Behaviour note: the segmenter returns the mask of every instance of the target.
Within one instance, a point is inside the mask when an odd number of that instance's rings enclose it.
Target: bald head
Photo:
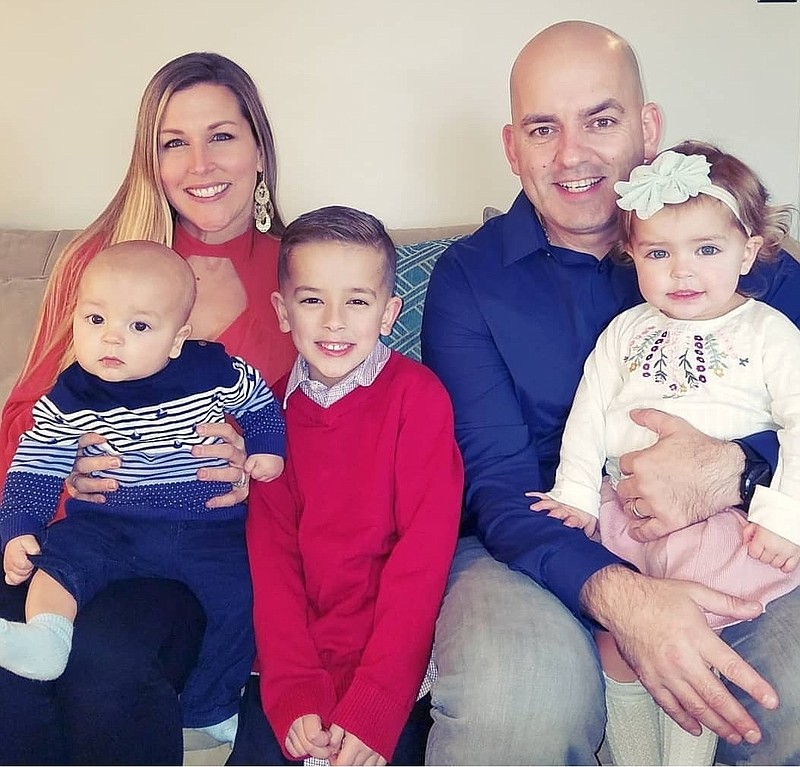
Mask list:
[[[632,168],[656,154],[661,133],[661,117],[657,104],[643,104],[643,90],[637,60],[628,42],[605,27],[582,21],[564,21],[546,28],[527,43],[514,62],[510,82],[512,123],[503,128],[504,148],[513,172],[520,177],[524,191],[535,208],[551,243],[603,258],[618,237],[615,181],[627,178]]]
[[[583,67],[607,69],[630,89],[638,106],[642,106],[644,98],[640,72],[636,56],[627,41],[610,29],[590,22],[572,20],[555,23],[541,31],[526,44],[517,57],[512,68],[510,83],[511,108],[514,115],[521,91],[527,87],[530,77],[558,78],[558,72],[566,68]]]
[[[124,241],[102,250],[90,261],[83,275],[84,279],[102,272],[112,274],[121,291],[133,281],[147,283],[154,301],[162,302],[176,312],[181,324],[188,319],[196,297],[196,283],[194,274],[186,261],[171,249],[161,244],[148,241]]]

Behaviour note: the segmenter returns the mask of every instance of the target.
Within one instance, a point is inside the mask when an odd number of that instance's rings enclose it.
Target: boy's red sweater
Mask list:
[[[290,396],[286,413],[288,453],[284,475],[270,483],[252,483],[248,519],[248,542],[254,590],[254,616],[264,710],[282,747],[290,725],[301,715],[317,713],[326,727],[335,722],[389,760],[415,701],[431,652],[433,632],[456,542],[463,491],[463,467],[455,440],[451,401],[442,384],[429,369],[394,352],[372,385],[356,389],[326,410],[298,391]],[[283,398],[286,376],[274,386],[276,397]]]

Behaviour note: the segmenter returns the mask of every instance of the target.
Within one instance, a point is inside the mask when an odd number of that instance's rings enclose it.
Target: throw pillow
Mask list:
[[[492,218],[503,214],[503,211],[495,207],[491,206],[486,206],[483,210],[482,218],[484,223]]]
[[[436,261],[449,245],[462,237],[460,235],[447,238],[411,244],[397,247],[396,293],[403,299],[403,307],[390,337],[385,340],[390,347],[418,361],[421,361],[420,335],[424,302],[429,278]]]

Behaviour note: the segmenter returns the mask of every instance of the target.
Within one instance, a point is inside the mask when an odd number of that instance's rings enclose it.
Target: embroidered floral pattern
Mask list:
[[[643,378],[665,387],[664,398],[678,397],[707,384],[709,374],[723,377],[730,365],[747,366],[750,361],[737,354],[730,339],[714,332],[704,334],[693,332],[689,327],[677,324],[666,328],[650,325],[644,328],[632,339],[624,361],[631,373],[637,373]]]

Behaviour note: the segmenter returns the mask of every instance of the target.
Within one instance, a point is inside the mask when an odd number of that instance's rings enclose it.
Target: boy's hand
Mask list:
[[[284,466],[284,459],[279,456],[271,454],[255,454],[248,457],[244,465],[244,471],[255,479],[260,481],[267,482],[277,478],[282,473]]]
[[[354,735],[346,731],[336,724],[332,724],[330,729],[331,743],[334,753],[329,760],[331,765],[375,765],[383,767],[387,764],[387,760]]]
[[[743,529],[743,538],[749,556],[784,572],[789,573],[794,571],[800,562],[800,546],[756,523],[750,523]]]
[[[546,511],[547,515],[561,520],[565,526],[583,530],[586,536],[590,538],[595,534],[597,526],[597,519],[586,512],[568,505],[560,503],[544,493],[532,491],[525,493],[526,497],[540,498],[540,500],[530,505],[531,510],[539,512]]]
[[[8,542],[5,548],[3,562],[6,583],[10,585],[19,585],[29,578],[34,568],[28,556],[40,554],[40,546],[35,536],[27,534],[15,537]]]
[[[317,759],[329,759],[334,751],[331,744],[331,734],[323,728],[320,717],[314,714],[308,714],[300,717],[293,722],[285,739],[285,748],[294,758],[299,759],[303,758],[307,755]]]

